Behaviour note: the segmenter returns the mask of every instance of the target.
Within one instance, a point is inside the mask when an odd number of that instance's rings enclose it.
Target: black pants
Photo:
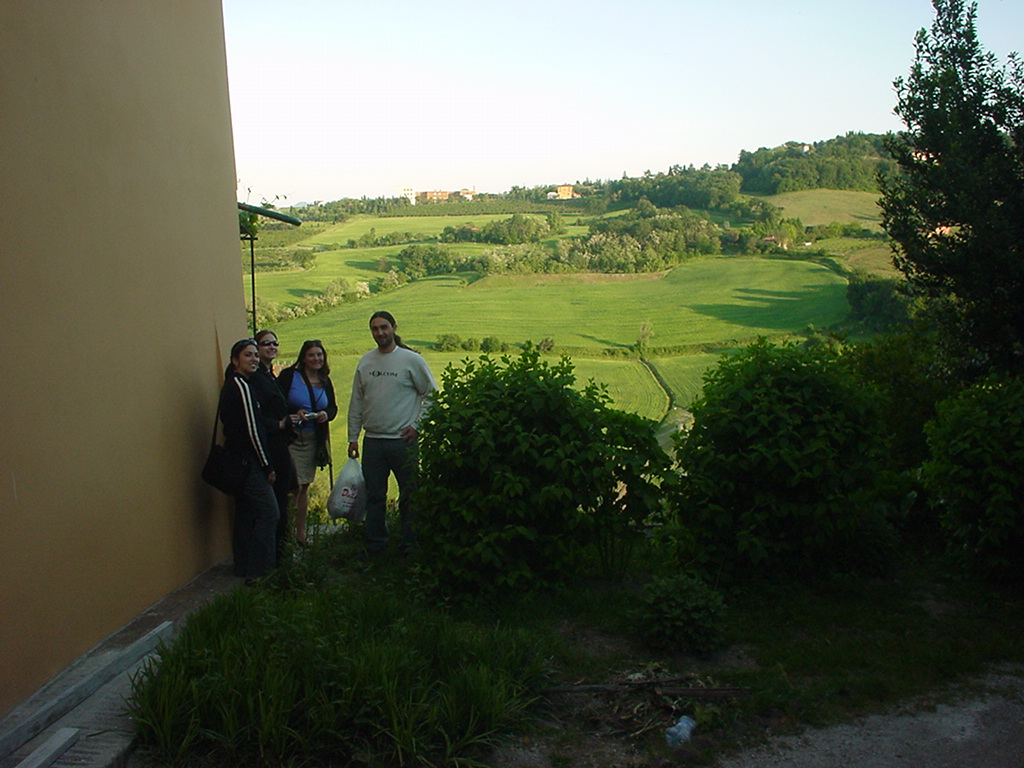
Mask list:
[[[253,464],[247,474],[242,492],[235,497],[235,516],[233,534],[234,574],[249,579],[265,577],[276,567],[277,559],[276,535],[279,518],[279,510],[273,487],[262,470]]]

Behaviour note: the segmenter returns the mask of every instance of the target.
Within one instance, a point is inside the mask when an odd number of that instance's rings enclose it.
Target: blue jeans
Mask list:
[[[258,578],[268,575],[276,566],[276,535],[279,516],[278,503],[272,486],[262,470],[253,463],[246,476],[242,492],[235,496],[235,516],[232,539],[235,575],[249,579]]]
[[[366,520],[366,544],[369,551],[378,551],[384,548],[390,538],[386,520],[386,506],[389,474],[394,472],[399,488],[399,512],[401,524],[401,541],[403,546],[410,547],[415,544],[414,526],[416,513],[410,500],[417,484],[418,454],[416,443],[408,444],[403,439],[375,438],[366,437],[363,442],[362,465],[367,495]]]

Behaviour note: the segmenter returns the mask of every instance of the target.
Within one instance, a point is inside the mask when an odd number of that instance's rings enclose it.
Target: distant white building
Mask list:
[[[405,187],[401,189],[400,196],[405,198],[409,201],[411,205],[416,205],[416,193],[412,187]]]

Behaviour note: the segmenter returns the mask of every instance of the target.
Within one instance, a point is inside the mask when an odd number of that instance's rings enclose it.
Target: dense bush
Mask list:
[[[871,388],[876,407],[881,417],[879,422],[885,448],[885,467],[899,471],[917,469],[928,455],[923,425],[935,417],[936,403],[953,393],[952,386],[945,377],[936,358],[935,341],[930,334],[915,328],[895,333],[880,334],[869,341],[857,343],[844,350],[840,363],[866,386]]]
[[[877,277],[861,273],[855,273],[850,275],[846,293],[850,308],[849,321],[857,324],[864,329],[874,331],[884,331],[911,324],[912,302],[909,296],[900,290],[901,284],[895,280]]]
[[[710,653],[722,644],[721,622],[724,609],[724,601],[721,594],[698,577],[682,574],[657,578],[645,586],[642,594],[639,611],[639,624],[642,634],[656,647],[673,651],[686,651],[701,654]]]
[[[568,578],[581,545],[594,544],[605,568],[621,565],[624,546],[641,535],[642,525],[656,504],[658,480],[669,462],[656,442],[654,423],[610,408],[608,395],[594,383],[577,391],[571,362],[564,358],[554,365],[541,360],[538,351],[530,345],[518,357],[496,360],[486,356],[444,370],[440,392],[422,424],[419,498],[423,569],[444,591],[490,593],[513,588],[529,588],[539,580]]]
[[[939,506],[941,526],[948,532],[950,546],[965,565],[995,577],[1019,577],[1024,561],[1024,421],[1024,384],[1021,380],[992,378],[978,384],[939,404],[937,419],[926,427],[931,457],[924,465],[924,482]]]
[[[726,358],[706,375],[703,393],[693,407],[694,425],[677,439],[677,458],[684,475],[679,507],[680,522],[691,530],[693,546],[690,556],[706,566],[739,571],[788,571],[808,574],[835,569],[858,569],[874,565],[873,559],[884,552],[893,530],[868,492],[876,469],[874,438],[875,428],[869,395],[848,372],[835,364],[835,353],[826,348],[773,347],[762,339],[734,356]]]
[[[480,343],[479,349],[485,353],[498,352],[505,352],[509,350],[511,346],[508,342],[503,341],[499,338],[495,336],[486,336]]]
[[[435,351],[442,352],[455,351],[461,348],[462,342],[461,338],[458,334],[450,333],[446,333],[438,336],[434,346]]]

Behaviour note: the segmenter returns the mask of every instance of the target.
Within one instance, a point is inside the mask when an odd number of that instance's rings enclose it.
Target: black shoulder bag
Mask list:
[[[210,450],[201,474],[203,480],[218,490],[229,495],[237,495],[241,493],[246,475],[249,470],[249,460],[243,456],[229,451],[216,442],[217,426],[220,410],[219,402],[214,422]]]

